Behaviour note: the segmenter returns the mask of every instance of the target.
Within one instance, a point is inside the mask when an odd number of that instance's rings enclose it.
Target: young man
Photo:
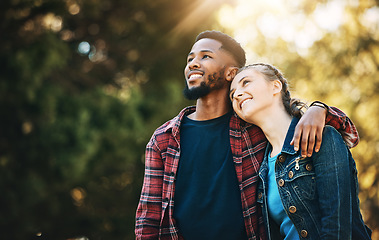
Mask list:
[[[258,127],[246,123],[236,116],[232,110],[229,98],[230,84],[238,68],[245,66],[245,52],[233,38],[220,32],[207,31],[199,34],[187,58],[187,64],[184,71],[186,82],[185,96],[190,99],[196,99],[196,106],[188,107],[182,110],[179,115],[164,124],[155,131],[146,148],[145,173],[144,182],[136,217],[136,239],[241,239],[266,239],[260,208],[257,207],[256,194],[259,167],[262,162],[267,141],[263,133]],[[312,155],[314,143],[317,152],[321,144],[322,130],[326,122],[342,132],[344,136],[350,136],[349,142],[353,145],[358,142],[358,135],[352,122],[338,109],[317,104],[306,112],[297,128],[293,142],[295,149],[299,149],[300,141],[302,155]]]

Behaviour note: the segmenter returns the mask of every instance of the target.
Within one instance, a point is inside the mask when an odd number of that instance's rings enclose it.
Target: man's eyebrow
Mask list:
[[[199,52],[204,53],[214,53],[214,51],[210,50],[202,50]],[[191,52],[187,55],[189,56],[194,54],[194,52]]]

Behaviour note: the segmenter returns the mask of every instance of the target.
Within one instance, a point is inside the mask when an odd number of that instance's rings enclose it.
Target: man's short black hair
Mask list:
[[[201,39],[207,38],[216,40],[222,43],[222,48],[227,51],[233,56],[237,63],[240,68],[244,66],[246,62],[246,58],[244,49],[241,46],[235,39],[224,33],[218,31],[212,30],[213,31],[206,30],[208,31],[201,32],[196,38],[196,42]]]

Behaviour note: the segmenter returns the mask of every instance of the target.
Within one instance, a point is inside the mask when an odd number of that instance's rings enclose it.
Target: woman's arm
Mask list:
[[[351,178],[352,170],[349,163],[352,160],[349,156],[348,150],[340,134],[333,128],[329,126],[326,126],[324,132],[322,145],[319,152],[313,155],[313,163],[315,170],[316,181],[321,219],[321,239],[351,239],[352,231],[352,202],[351,183],[352,185]]]

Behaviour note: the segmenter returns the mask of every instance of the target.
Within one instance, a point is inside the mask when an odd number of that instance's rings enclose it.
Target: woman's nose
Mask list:
[[[243,96],[243,93],[241,92],[237,92],[236,90],[235,94],[235,98],[237,98],[237,99]]]

